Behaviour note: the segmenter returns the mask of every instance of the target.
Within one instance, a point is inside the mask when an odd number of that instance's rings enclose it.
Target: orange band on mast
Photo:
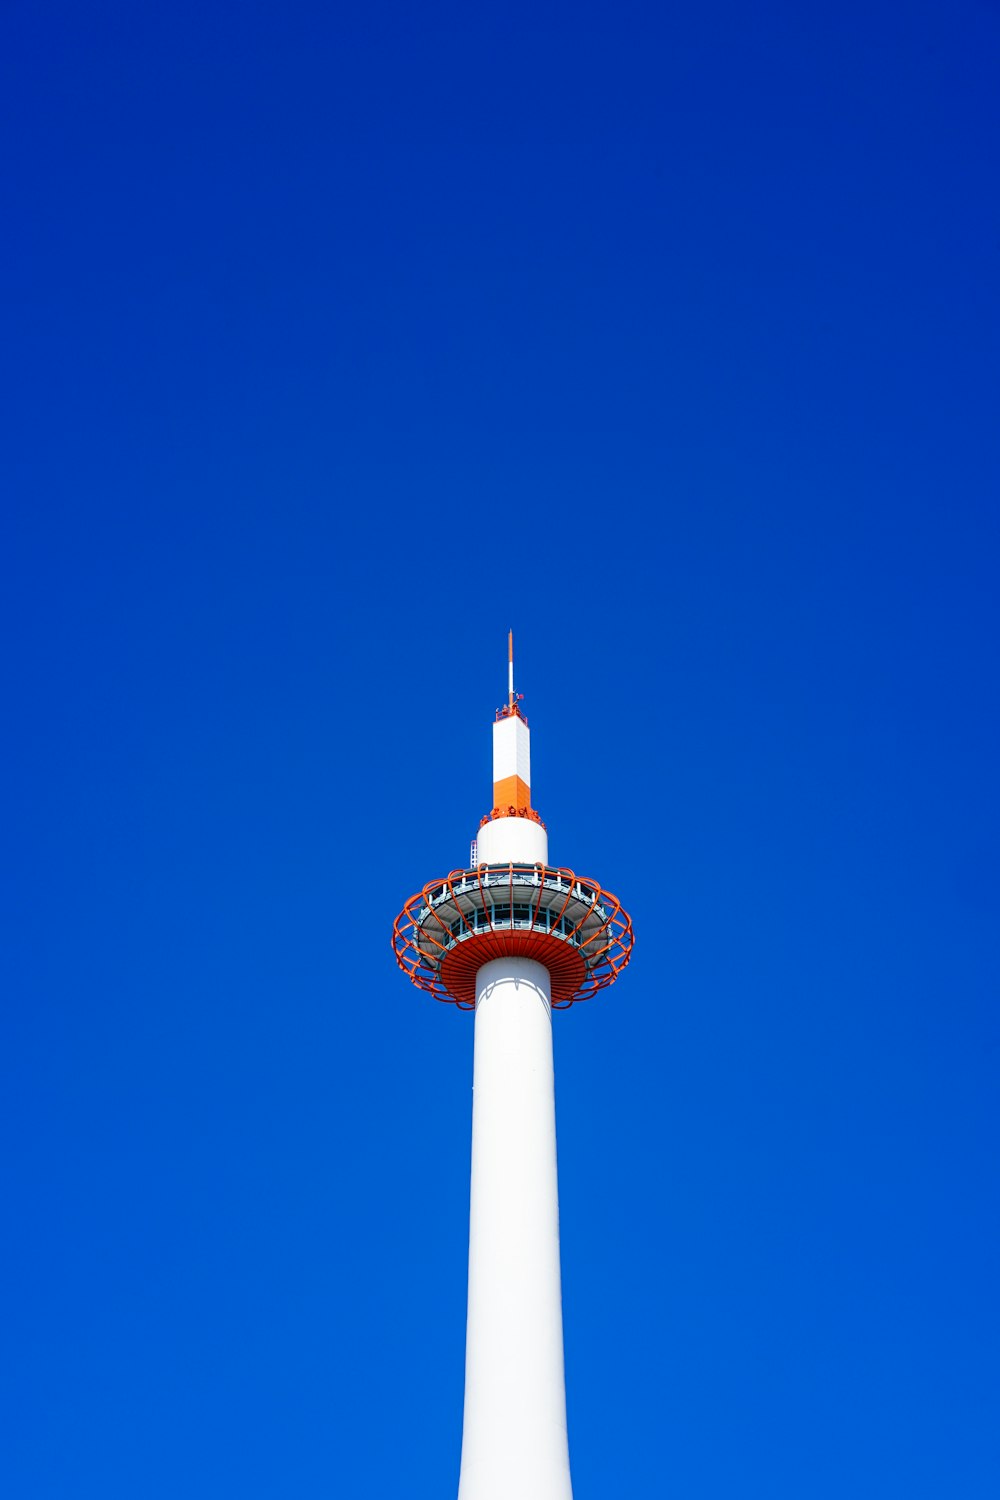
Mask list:
[[[505,807],[512,806],[519,809],[530,809],[530,786],[517,775],[505,777],[493,783],[495,807]]]

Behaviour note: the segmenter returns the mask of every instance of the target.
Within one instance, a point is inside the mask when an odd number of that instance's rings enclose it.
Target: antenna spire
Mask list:
[[[513,710],[515,705],[514,684],[513,649],[513,632],[511,628],[509,632],[508,671],[508,687],[509,691],[508,706],[511,711]]]

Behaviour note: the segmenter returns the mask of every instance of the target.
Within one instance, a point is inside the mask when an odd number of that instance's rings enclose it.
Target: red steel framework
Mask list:
[[[551,976],[552,1008],[564,1009],[614,982],[631,958],[634,941],[631,920],[616,897],[593,881],[561,867],[509,864],[453,871],[411,896],[394,922],[392,944],[398,965],[418,987],[463,1010],[475,1010],[475,979],[480,968],[492,959],[507,956],[531,958],[545,965]],[[529,916],[515,917],[515,909],[528,910]],[[498,908],[509,914],[497,920]]]

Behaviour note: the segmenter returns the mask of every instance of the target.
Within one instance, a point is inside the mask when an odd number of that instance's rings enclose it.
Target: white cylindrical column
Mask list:
[[[487,963],[478,973],[475,1033],[469,1276],[464,1422],[459,1500],[572,1500],[566,1420],[560,1266],[553,1063],[549,973],[543,965],[528,959],[502,958]]]
[[[482,825],[478,834],[478,861],[483,864],[502,863],[539,863],[544,865],[548,863],[548,840],[546,831],[541,824],[525,818],[507,817],[490,821]]]

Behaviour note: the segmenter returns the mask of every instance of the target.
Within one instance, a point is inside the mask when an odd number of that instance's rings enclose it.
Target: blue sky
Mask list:
[[[617,988],[555,1020],[569,1418],[576,1500],[645,1494],[750,1500],[995,1496],[1000,1476],[997,1410],[998,720],[998,5],[537,6],[11,4],[0,11],[3,566],[5,851],[2,902],[3,1408],[0,1486],[16,1498],[443,1496],[455,1491],[460,1443],[471,1090],[471,1021],[408,987],[388,948],[393,915],[422,882],[460,864],[490,796],[490,721],[504,694],[506,630],[513,624],[533,738],[533,789],[557,861],[602,880],[633,912],[637,955]]]

